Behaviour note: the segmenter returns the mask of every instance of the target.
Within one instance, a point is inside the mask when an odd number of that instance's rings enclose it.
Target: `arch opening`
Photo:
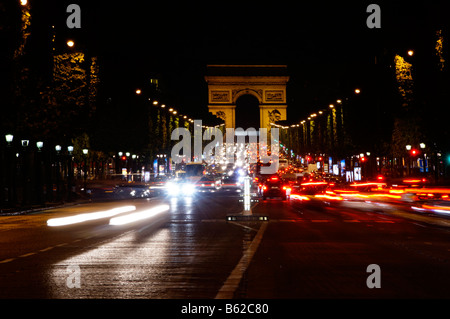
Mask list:
[[[258,131],[260,124],[260,107],[258,99],[254,96],[250,94],[245,94],[241,96],[236,100],[235,117],[235,128],[242,128],[245,130],[249,128],[254,128]]]

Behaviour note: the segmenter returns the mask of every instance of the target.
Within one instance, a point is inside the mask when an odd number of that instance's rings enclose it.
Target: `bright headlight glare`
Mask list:
[[[178,184],[174,183],[167,183],[167,192],[172,195],[178,195],[179,191],[180,193],[180,188]]]
[[[191,184],[183,184],[182,188],[181,190],[184,195],[192,195],[195,191],[195,186]]]

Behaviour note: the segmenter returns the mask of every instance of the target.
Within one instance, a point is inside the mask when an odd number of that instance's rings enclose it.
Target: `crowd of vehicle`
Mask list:
[[[245,178],[249,180],[250,190],[251,195],[259,197],[262,201],[271,199],[310,201],[321,201],[339,203],[339,201],[377,201],[405,203],[418,212],[436,212],[450,215],[450,188],[431,188],[426,178],[407,178],[396,180],[389,180],[380,175],[372,180],[360,182],[347,182],[338,176],[318,171],[309,171],[304,167],[292,165],[282,165],[276,174],[265,175],[260,173],[255,168],[245,169],[231,165],[221,170],[214,169],[201,163],[188,163],[183,170],[178,171],[173,175],[162,175],[155,176],[147,183],[123,183],[107,191],[116,198],[143,198],[155,196],[167,196],[171,197],[186,196],[201,196],[207,194],[228,194],[243,195]]]

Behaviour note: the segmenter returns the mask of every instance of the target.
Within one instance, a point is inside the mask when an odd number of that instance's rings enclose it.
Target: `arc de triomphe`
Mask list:
[[[259,103],[260,127],[270,129],[270,123],[281,120],[286,120],[286,110],[287,106],[286,91],[286,85],[289,79],[286,65],[207,65],[207,75],[204,77],[208,85],[208,104],[209,112],[224,120],[226,128],[235,128],[235,111],[237,99],[243,95],[249,94],[257,98]]]

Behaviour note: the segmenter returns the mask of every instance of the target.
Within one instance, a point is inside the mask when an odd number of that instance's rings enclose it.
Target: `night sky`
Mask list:
[[[287,64],[291,78],[288,87],[288,120],[296,121],[340,98],[350,96],[353,89],[358,86],[365,92],[370,91],[370,85],[374,82],[373,67],[376,61],[381,68],[389,68],[393,62],[391,58],[395,52],[405,55],[406,50],[414,48],[419,57],[431,34],[446,21],[443,2],[416,1],[412,2],[403,1],[377,2],[381,7],[381,29],[369,29],[366,25],[366,7],[374,1],[332,2],[315,1],[311,3],[288,1],[185,1],[181,2],[163,1],[31,1],[32,9],[33,36],[30,44],[36,56],[43,55],[48,48],[49,29],[52,24],[56,26],[57,42],[62,45],[68,37],[73,38],[93,55],[98,55],[101,68],[102,91],[105,97],[117,98],[120,94],[124,99],[138,87],[144,88],[152,74],[160,77],[164,91],[169,95],[175,108],[194,117],[207,112],[207,88],[204,77],[206,64]],[[82,13],[82,29],[68,29],[64,23],[68,15],[65,9],[70,2],[80,4]]]

